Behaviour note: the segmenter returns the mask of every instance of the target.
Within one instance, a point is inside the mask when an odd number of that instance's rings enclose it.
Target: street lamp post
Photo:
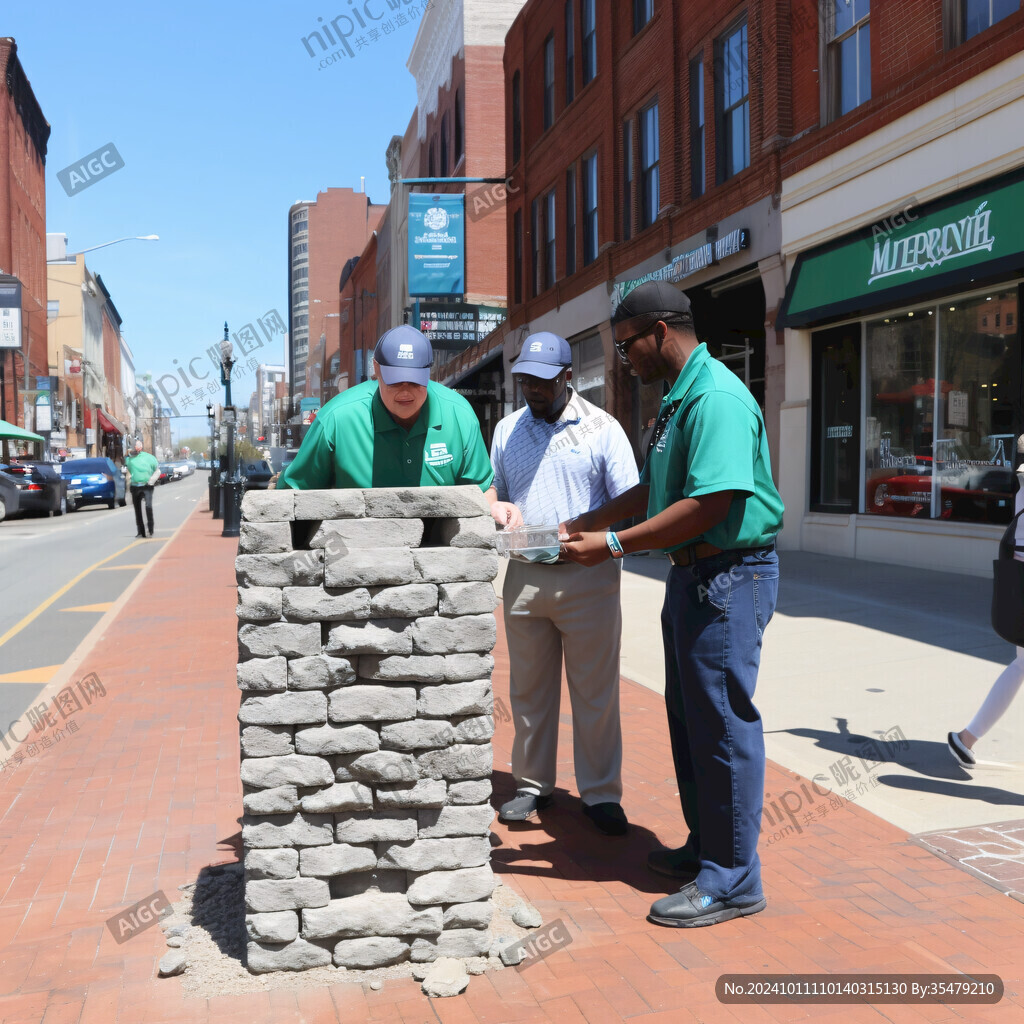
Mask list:
[[[227,477],[222,482],[222,514],[224,525],[221,536],[237,537],[240,533],[240,507],[242,486],[234,464],[234,442],[235,412],[231,397],[231,375],[234,363],[227,321],[224,325],[224,337],[220,345],[221,361],[221,380],[226,390],[226,401],[224,411],[227,427]]]
[[[214,406],[208,402],[207,409],[210,431],[210,475],[208,483],[209,493],[209,506],[214,519],[220,518],[219,500],[219,466],[217,461],[215,432],[216,420]]]

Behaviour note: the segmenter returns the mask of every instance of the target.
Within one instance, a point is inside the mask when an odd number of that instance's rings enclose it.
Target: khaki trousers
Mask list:
[[[555,786],[562,667],[563,655],[571,703],[576,781],[584,803],[620,802],[622,749],[619,707],[619,679],[621,624],[620,589],[621,565],[611,560],[589,568],[570,563],[551,565],[521,563],[512,559],[509,564],[503,589],[503,613],[510,658],[510,694],[515,733],[511,769],[520,790],[540,795],[550,794]]]

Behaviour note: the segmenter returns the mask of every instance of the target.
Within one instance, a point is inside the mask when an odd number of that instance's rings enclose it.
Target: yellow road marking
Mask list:
[[[46,684],[62,666],[57,664],[52,666],[43,667],[0,675],[0,683],[19,683]]]
[[[60,588],[0,637],[0,647],[33,621],[48,608],[80,581],[91,572],[136,546],[137,540],[133,542],[120,550],[94,564],[81,572],[71,580]]]
[[[145,567],[145,563],[141,564],[129,564],[110,566],[104,566],[96,569],[98,571],[112,571],[126,569],[141,569]]]
[[[59,610],[69,612],[105,612],[112,607],[113,602],[102,603],[64,608]]]

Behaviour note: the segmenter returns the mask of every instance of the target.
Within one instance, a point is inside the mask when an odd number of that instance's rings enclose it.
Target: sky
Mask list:
[[[0,35],[16,39],[19,58],[51,130],[46,160],[47,232],[65,232],[71,252],[126,236],[158,234],[160,241],[127,241],[86,254],[87,266],[101,276],[119,313],[138,377],[149,371],[172,394],[171,374],[221,340],[225,319],[232,333],[275,308],[287,324],[287,214],[291,205],[329,187],[359,187],[361,175],[373,202],[389,201],[385,152],[391,136],[403,134],[416,103],[415,84],[405,65],[420,22],[418,18],[372,40],[356,25],[352,52],[322,69],[301,40],[351,9],[355,0],[177,0],[159,5],[130,0],[97,0],[87,5],[66,0],[0,0]],[[111,142],[125,166],[68,197],[56,173]],[[205,407],[201,416],[172,420],[174,438],[207,431]],[[281,334],[253,355],[267,363],[285,361]],[[235,404],[247,406],[256,376],[249,371],[232,389]],[[391,21],[399,0],[368,0],[370,11]]]

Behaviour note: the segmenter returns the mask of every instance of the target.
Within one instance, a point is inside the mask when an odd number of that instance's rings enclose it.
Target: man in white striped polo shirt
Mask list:
[[[620,596],[621,562],[610,559],[595,571],[568,562],[528,563],[511,559],[503,588],[503,611],[510,658],[512,711],[515,729],[511,771],[517,782],[517,795],[500,808],[500,821],[525,822],[550,803],[555,783],[562,661],[564,657],[572,710],[576,780],[586,814],[605,835],[623,835],[629,826],[621,805],[621,733],[619,712]],[[566,340],[544,331],[527,338],[511,373],[519,377],[526,406],[497,424],[491,454],[499,500],[516,504],[529,525],[556,526],[602,505],[638,484],[636,463],[626,435],[616,419],[580,397],[570,386],[572,355]]]

